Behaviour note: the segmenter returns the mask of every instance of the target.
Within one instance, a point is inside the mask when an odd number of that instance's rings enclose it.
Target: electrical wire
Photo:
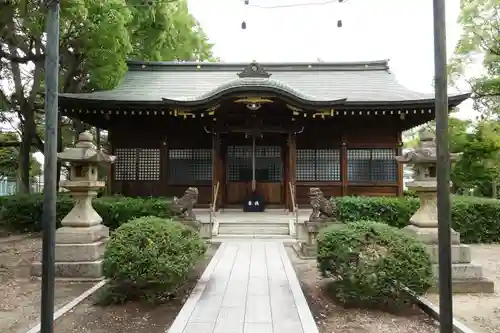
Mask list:
[[[245,6],[250,8],[269,9],[279,9],[283,8],[300,7],[320,5],[325,5],[338,2],[344,2],[346,1],[338,0],[325,0],[327,1],[317,2],[299,3],[293,4],[275,5],[271,6],[267,6],[250,4],[249,2],[245,1]]]

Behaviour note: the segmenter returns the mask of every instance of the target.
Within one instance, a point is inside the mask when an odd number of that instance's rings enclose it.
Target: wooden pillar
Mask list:
[[[108,167],[107,181],[105,192],[106,196],[110,196],[114,194],[113,191],[114,173],[115,165],[111,164],[109,168]],[[114,156],[114,150],[112,138],[112,130],[110,129],[108,131],[107,142],[108,150],[110,151],[106,152]]]
[[[294,187],[296,184],[296,134],[292,132],[289,132],[287,142],[288,140],[287,169],[287,183],[285,184],[286,188],[287,207],[288,207],[290,211],[293,211],[293,204],[292,199],[290,196],[290,190],[288,182],[290,182]]]
[[[221,205],[221,200],[222,198],[221,193],[223,184],[222,183],[222,177],[221,177],[223,170],[222,170],[220,142],[220,134],[217,132],[212,135],[212,141],[213,139],[212,146],[212,204],[215,199],[213,191],[216,189],[217,183],[219,183],[219,189],[217,195],[216,208],[215,206],[216,211]]]
[[[161,192],[163,196],[168,197],[169,195],[169,153],[168,138],[165,134],[161,141],[160,154],[160,166],[161,164],[160,173],[160,180],[162,184],[162,188]]]
[[[346,140],[345,135],[341,135],[340,161],[341,173],[341,196],[345,196],[348,195],[348,170],[347,149],[347,144]]]
[[[403,164],[399,163],[398,162],[397,169],[398,173],[397,174],[397,182],[398,186],[397,193],[398,196],[403,196],[404,194],[404,179]],[[401,156],[403,152],[402,132],[398,132],[398,146],[396,149],[396,154],[397,156]]]

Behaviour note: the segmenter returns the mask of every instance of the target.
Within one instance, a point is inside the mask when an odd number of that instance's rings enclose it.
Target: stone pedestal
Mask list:
[[[439,265],[438,230],[437,212],[436,181],[433,179],[417,181],[409,184],[409,188],[415,191],[420,199],[420,207],[410,219],[411,224],[403,229],[409,233],[420,239],[425,245],[432,261],[434,274],[436,278],[436,282],[431,291],[438,291]],[[494,283],[484,278],[482,266],[471,263],[471,250],[468,245],[460,243],[460,234],[451,228],[452,277],[453,293],[494,293]]]
[[[395,158],[400,163],[413,165],[416,180],[408,184],[409,189],[415,191],[420,200],[420,207],[410,219],[410,225],[404,228],[407,232],[420,239],[426,246],[432,262],[436,282],[432,290],[436,291],[438,287],[439,259],[437,206],[437,182],[436,175],[437,155],[436,144],[433,133],[423,130],[420,134],[420,143],[416,149]],[[451,228],[452,281],[454,293],[490,293],[494,292],[493,282],[486,280],[483,276],[482,266],[471,263],[471,251],[468,245],[460,244],[460,235]],[[450,160],[452,161],[458,158],[460,154],[450,154]]]
[[[98,165],[108,165],[113,162],[115,158],[99,150],[93,145],[91,133],[85,132],[80,134],[78,143],[74,146],[57,155],[60,161],[70,162],[70,175],[68,180],[62,180],[60,186],[69,190],[75,201],[74,207],[61,222],[62,226],[56,232],[55,264],[56,278],[75,280],[99,280],[103,278],[102,266],[105,246],[109,236],[109,229],[102,224],[102,219],[92,206],[92,200],[97,194],[97,189],[104,187],[105,183],[98,180]],[[41,262],[35,262],[32,266],[32,275],[41,277]]]

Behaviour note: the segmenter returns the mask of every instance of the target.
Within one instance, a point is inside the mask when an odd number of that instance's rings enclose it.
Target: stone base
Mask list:
[[[454,294],[484,293],[494,293],[494,282],[483,278],[484,279],[466,280],[452,280],[452,290]],[[439,286],[437,281],[436,284],[430,288],[427,292],[430,293],[439,293]]]
[[[97,242],[103,239],[107,239],[109,236],[109,229],[105,226],[100,224],[95,226],[87,227],[63,227],[59,228],[56,232],[56,244],[87,244]]]
[[[55,264],[56,268],[55,276],[59,279],[80,281],[83,280],[98,280],[103,278],[102,265],[105,248],[109,235],[109,229],[101,224],[88,227],[61,227],[56,232]],[[31,273],[34,276],[41,276],[42,272],[41,258],[35,258],[35,262],[32,264]]]
[[[212,234],[212,230],[213,224],[209,223],[203,223],[202,221],[200,228],[199,233],[200,231],[200,235],[203,239],[207,239],[211,238]]]
[[[465,244],[460,244],[460,236],[458,232],[451,230],[451,239],[452,279],[453,293],[494,293],[494,283],[484,278],[482,266],[471,263],[471,250],[469,246]],[[433,264],[433,272],[436,279],[435,285],[431,288],[429,292],[438,292],[439,268],[438,263],[439,261],[438,228],[422,228],[413,225],[409,225],[403,229],[424,242],[428,253]]]
[[[404,226],[403,230],[419,238],[423,243],[428,244],[438,244],[438,228],[421,228],[417,226],[413,225],[409,225],[405,227]],[[452,229],[451,230],[451,244],[460,244],[460,234]]]
[[[90,281],[101,280],[103,276],[102,266],[103,260],[96,260],[98,261],[86,262],[55,262],[55,273],[56,279],[62,279],[66,281]],[[42,264],[38,262],[32,264],[31,273],[34,276],[40,277],[42,274]]]
[[[175,220],[183,224],[196,230],[196,231],[200,231],[202,222],[197,220],[192,221],[188,220]]]
[[[471,249],[469,245],[463,244],[453,244],[451,248],[452,264],[468,263],[472,262],[471,261]],[[430,256],[432,264],[437,264],[439,260],[439,249],[437,244],[427,244],[426,248]]]

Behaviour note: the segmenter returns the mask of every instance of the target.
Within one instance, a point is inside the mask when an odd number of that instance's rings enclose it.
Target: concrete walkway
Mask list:
[[[256,240],[245,242],[224,242],[219,248],[169,330],[168,333],[319,333],[301,289],[298,280],[282,243],[269,241]]]

